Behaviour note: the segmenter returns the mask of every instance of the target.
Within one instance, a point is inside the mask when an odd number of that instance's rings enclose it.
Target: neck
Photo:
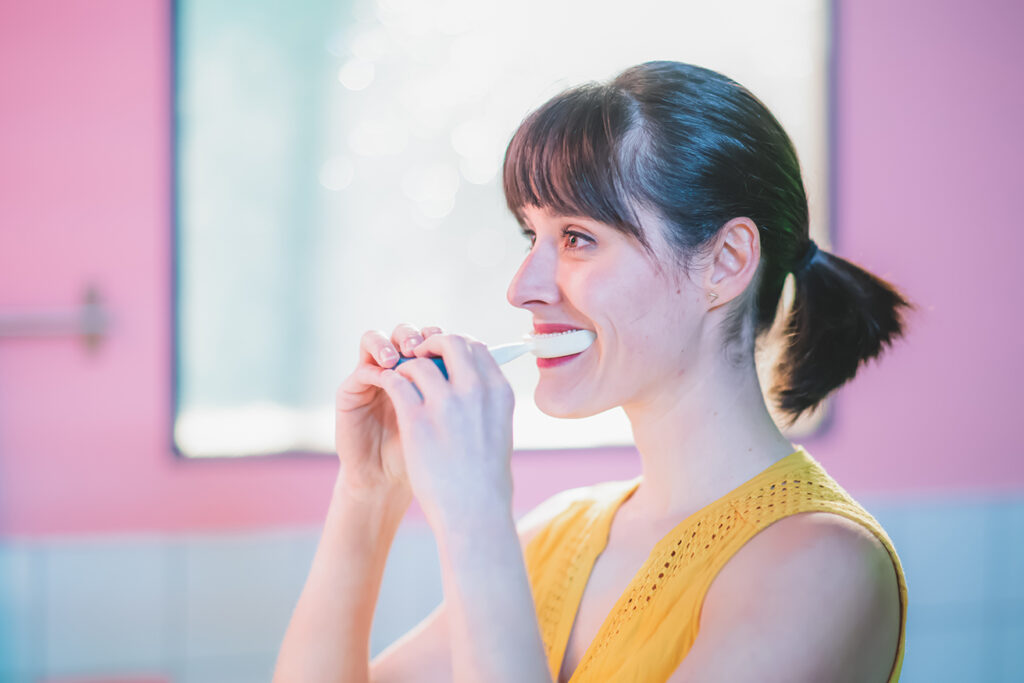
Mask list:
[[[765,404],[754,365],[742,369],[726,368],[724,363],[688,378],[643,401],[624,406],[642,460],[643,480],[629,500],[630,515],[646,519],[683,518],[719,498],[796,450],[777,427]]]

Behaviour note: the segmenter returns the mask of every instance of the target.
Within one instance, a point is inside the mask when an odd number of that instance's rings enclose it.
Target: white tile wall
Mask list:
[[[402,526],[394,541],[384,573],[371,635],[371,658],[412,628],[435,609],[442,600],[443,595],[437,546],[432,533],[426,523],[407,523]]]
[[[221,657],[263,657],[277,650],[307,574],[298,557],[301,548],[292,532],[274,532],[219,536],[197,537],[175,544],[175,552],[184,555],[184,592],[182,596],[185,662]]]
[[[186,659],[177,668],[172,679],[177,683],[269,683],[272,679],[276,656],[275,652],[258,655],[250,655],[238,657],[207,657]]]
[[[162,671],[169,664],[164,638],[168,601],[165,544],[157,538],[124,538],[120,539],[77,539],[65,541],[45,551],[43,615],[45,626],[43,642],[45,674],[52,677],[83,673],[102,673],[110,671],[112,651],[118,652],[116,671]]]
[[[309,569],[319,536],[319,529],[308,529],[154,537],[109,537],[0,542],[0,683],[36,683],[44,675],[162,674],[176,683],[243,683],[269,681],[279,644]],[[867,504],[892,537],[906,568],[911,599],[903,682],[1024,681],[1024,497],[987,501],[907,501]],[[399,530],[386,567],[371,637],[372,657],[430,613],[443,597],[435,539],[424,523],[407,523]]]

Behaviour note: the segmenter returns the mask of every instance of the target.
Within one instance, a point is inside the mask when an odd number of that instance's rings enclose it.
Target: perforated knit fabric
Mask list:
[[[697,637],[701,607],[709,585],[728,560],[753,536],[773,522],[796,513],[814,511],[832,512],[856,521],[874,533],[892,557],[898,580],[901,616],[897,654],[889,679],[890,683],[899,679],[904,652],[907,594],[904,574],[893,544],[879,523],[843,490],[802,447],[736,489],[687,518],[656,544],[642,568],[638,571],[606,619],[570,679],[571,683],[652,683],[667,680],[683,660]],[[613,516],[621,504],[639,485],[641,477],[626,481],[608,482],[591,486],[531,539],[525,550],[525,559],[553,681],[557,681],[575,617],[594,562],[606,545]]]

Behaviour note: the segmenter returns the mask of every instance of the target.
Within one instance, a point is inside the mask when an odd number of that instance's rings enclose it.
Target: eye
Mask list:
[[[582,233],[566,227],[562,229],[561,233],[564,247],[569,251],[580,250],[590,245],[594,244],[594,239]],[[529,244],[526,250],[529,252],[536,243],[536,233],[532,230],[525,228],[521,228],[521,234],[529,240]]]
[[[570,250],[574,250],[583,248],[594,242],[591,238],[579,232],[567,228],[563,228],[562,235],[565,240],[567,246]]]
[[[536,240],[536,234],[531,230],[523,228],[521,232],[524,237],[528,239],[529,243],[527,247],[527,252],[531,249],[534,244]]]

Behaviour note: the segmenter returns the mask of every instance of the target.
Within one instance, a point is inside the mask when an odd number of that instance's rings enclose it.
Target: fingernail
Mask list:
[[[411,353],[419,344],[423,342],[422,338],[418,336],[413,336],[404,341],[404,349],[407,354]]]
[[[386,363],[392,360],[397,360],[397,354],[391,347],[386,347],[380,351],[380,359],[382,364]]]

